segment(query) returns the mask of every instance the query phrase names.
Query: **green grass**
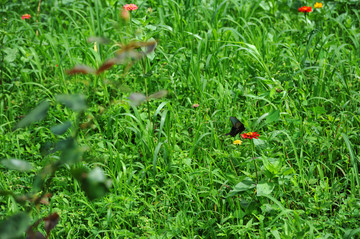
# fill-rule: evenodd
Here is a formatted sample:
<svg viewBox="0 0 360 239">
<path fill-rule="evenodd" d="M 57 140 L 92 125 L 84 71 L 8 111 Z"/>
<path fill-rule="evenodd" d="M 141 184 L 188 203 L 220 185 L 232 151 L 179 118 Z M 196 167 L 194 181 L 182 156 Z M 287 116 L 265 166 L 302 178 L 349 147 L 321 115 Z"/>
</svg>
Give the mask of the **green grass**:
<svg viewBox="0 0 360 239">
<path fill-rule="evenodd" d="M 41 168 L 61 157 L 59 152 L 45 156 L 41 155 L 41 146 L 67 137 L 77 132 L 74 126 L 65 135 L 57 136 L 49 130 L 54 125 L 68 121 L 91 122 L 92 126 L 78 131 L 78 144 L 87 149 L 81 162 L 60 168 L 49 183 L 50 203 L 36 208 L 33 204 L 20 205 L 10 196 L 0 196 L 0 220 L 30 208 L 33 222 L 54 212 L 59 213 L 60 219 L 50 238 L 356 238 L 360 229 L 359 141 L 360 71 L 360 15 L 358 1 L 325 1 L 323 9 L 317 9 L 305 16 L 297 10 L 302 5 L 312 6 L 316 1 L 274 0 L 269 1 L 251 0 L 178 0 L 137 0 L 139 9 L 132 13 L 130 25 L 120 19 L 120 11 L 125 2 L 112 0 L 102 1 L 42 0 L 40 16 L 36 18 L 38 1 L 31 0 L 26 4 L 10 0 L 1 5 L 0 40 L 1 65 L 0 106 L 0 159 L 17 158 L 33 163 L 34 169 L 28 172 L 19 172 L 1 167 L 0 190 L 21 194 L 31 191 L 34 177 Z M 125 66 L 118 65 L 100 75 L 82 75 L 68 76 L 65 71 L 80 63 L 96 68 L 115 54 L 118 42 L 145 41 L 153 38 L 158 41 L 154 59 L 139 60 L 125 75 Z M 112 188 L 104 197 L 90 201 L 68 169 L 83 167 L 91 169 L 99 166 L 112 181 Z M 231 130 L 229 116 L 235 116 L 246 126 L 246 132 L 257 131 L 261 140 L 243 140 L 243 145 L 233 145 L 233 138 L 224 135 Z M 86 96 L 88 108 L 80 119 L 77 114 L 57 103 L 55 96 L 60 94 L 82 94 Z M 21 119 L 45 99 L 51 104 L 46 118 L 23 129 L 11 130 Z M 135 108 L 130 106 L 127 99 L 132 92 L 153 93 L 163 89 L 169 92 L 165 98 L 150 101 Z M 103 36 L 112 40 L 108 45 L 97 44 L 98 51 L 86 39 L 91 36 Z M 28 12 L 33 17 L 24 21 L 20 16 Z M 199 108 L 191 108 L 194 103 L 199 103 Z"/>
</svg>

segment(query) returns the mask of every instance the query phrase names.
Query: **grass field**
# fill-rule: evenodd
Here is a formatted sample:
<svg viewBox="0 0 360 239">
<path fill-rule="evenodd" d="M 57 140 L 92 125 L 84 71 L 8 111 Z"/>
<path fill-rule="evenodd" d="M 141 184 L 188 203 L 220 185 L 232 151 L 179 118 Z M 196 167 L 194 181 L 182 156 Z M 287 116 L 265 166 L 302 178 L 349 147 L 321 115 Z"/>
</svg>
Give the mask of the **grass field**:
<svg viewBox="0 0 360 239">
<path fill-rule="evenodd" d="M 323 1 L 322 8 L 314 8 L 316 1 L 275 0 L 134 0 L 139 9 L 129 12 L 121 11 L 127 2 L 111 0 L 42 0 L 39 9 L 39 1 L 0 0 L 0 114 L 0 238 L 24 238 L 26 229 L 31 239 L 38 230 L 44 235 L 51 230 L 50 238 L 357 238 L 360 234 L 360 184 L 359 179 L 360 115 L 360 2 L 356 0 Z M 110 59 L 118 59 L 121 52 L 127 59 L 98 74 L 68 74 L 70 68 L 90 72 L 90 68 L 78 67 L 83 64 L 97 70 Z M 247 129 L 241 133 L 258 132 L 258 139 L 243 139 L 239 133 L 234 137 L 225 135 L 233 128 L 229 117 L 237 117 Z M 301 6 L 312 6 L 312 12 L 298 12 Z M 147 44 L 157 41 L 154 52 Z M 95 37 L 105 37 L 109 44 L 101 44 L 104 39 Z"/>
</svg>

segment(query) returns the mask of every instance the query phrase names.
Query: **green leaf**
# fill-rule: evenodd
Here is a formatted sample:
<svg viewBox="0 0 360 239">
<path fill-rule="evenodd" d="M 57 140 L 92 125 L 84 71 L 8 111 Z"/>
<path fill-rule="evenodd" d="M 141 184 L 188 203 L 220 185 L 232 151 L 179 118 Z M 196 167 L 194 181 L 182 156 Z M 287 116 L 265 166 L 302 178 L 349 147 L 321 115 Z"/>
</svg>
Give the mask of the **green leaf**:
<svg viewBox="0 0 360 239">
<path fill-rule="evenodd" d="M 66 149 L 70 149 L 75 146 L 75 142 L 74 138 L 70 137 L 63 140 L 61 140 L 55 143 L 51 142 L 46 142 L 42 145 L 41 146 L 40 150 L 42 155 L 45 155 L 57 152 L 58 151 L 62 151 Z"/>
<path fill-rule="evenodd" d="M 106 178 L 102 169 L 98 167 L 95 168 L 91 171 L 90 172 L 88 175 L 88 179 L 91 183 L 95 184 L 99 183 L 104 182 Z"/>
<path fill-rule="evenodd" d="M 272 158 L 262 157 L 263 164 L 265 169 L 266 170 L 275 175 L 277 175 L 279 174 L 282 167 L 281 161 L 280 159 Z"/>
<path fill-rule="evenodd" d="M 5 220 L 0 223 L 0 238 L 3 239 L 7 239 L 24 238 L 24 234 L 30 225 L 31 222 L 28 214 L 22 212 L 11 216 Z"/>
<path fill-rule="evenodd" d="M 230 191 L 230 195 L 228 196 L 231 196 L 237 193 L 249 190 L 255 187 L 257 185 L 248 177 L 246 177 L 234 187 L 234 189 Z"/>
<path fill-rule="evenodd" d="M 44 101 L 34 109 L 27 115 L 16 125 L 14 129 L 21 128 L 25 127 L 36 121 L 39 121 L 43 119 L 46 115 L 48 111 L 50 104 L 48 101 Z"/>
<path fill-rule="evenodd" d="M 45 165 L 41 170 L 40 172 L 39 172 L 34 176 L 32 190 L 33 192 L 37 192 L 41 190 L 42 190 L 43 187 L 47 177 L 56 171 L 59 165 L 57 160 L 57 162 Z"/>
<path fill-rule="evenodd" d="M 350 239 L 355 237 L 353 236 L 360 235 L 360 228 L 352 229 L 346 228 L 348 229 L 345 229 L 344 239 Z"/>
<path fill-rule="evenodd" d="M 66 121 L 65 123 L 54 126 L 50 129 L 53 134 L 57 135 L 61 135 L 65 133 L 72 125 L 71 121 Z"/>
<path fill-rule="evenodd" d="M 16 48 L 6 48 L 7 49 L 4 49 L 5 54 L 6 52 L 6 57 L 5 55 L 4 60 L 8 63 L 14 62 L 16 58 L 18 53 L 18 49 Z"/>
<path fill-rule="evenodd" d="M 111 185 L 111 180 L 107 179 L 102 169 L 101 169 L 97 167 L 92 170 L 89 173 L 88 170 L 84 168 L 77 169 L 72 171 L 73 176 L 79 181 L 80 181 L 82 186 L 81 186 L 84 191 L 89 199 L 92 200 L 102 197 L 108 192 Z"/>
<path fill-rule="evenodd" d="M 280 117 L 280 112 L 279 110 L 275 110 L 271 112 L 270 112 L 268 116 L 266 118 L 266 123 L 268 124 L 275 121 L 278 121 Z"/>
<path fill-rule="evenodd" d="M 62 164 L 70 164 L 70 165 L 81 161 L 82 151 L 76 146 L 75 146 L 71 148 L 64 149 L 61 155 L 60 160 L 59 162 Z"/>
<path fill-rule="evenodd" d="M 155 51 L 153 51 L 149 53 L 145 56 L 151 61 L 155 58 L 156 54 L 155 56 Z"/>
<path fill-rule="evenodd" d="M 319 114 L 325 114 L 326 112 L 325 108 L 320 106 L 315 106 L 317 107 L 313 107 L 313 109 L 314 113 Z"/>
<path fill-rule="evenodd" d="M 73 148 L 77 145 L 76 144 L 74 138 L 70 137 L 66 139 L 60 141 L 55 144 L 53 149 L 50 151 L 49 152 L 49 153 L 53 153 L 57 151 L 61 151 Z"/>
<path fill-rule="evenodd" d="M 257 188 L 256 186 L 257 192 L 257 196 L 259 196 L 270 195 L 274 188 L 274 184 L 273 183 L 269 183 L 265 182 L 266 183 L 261 183 L 257 184 Z"/>
<path fill-rule="evenodd" d="M 152 30 L 150 31 L 155 31 L 157 28 L 158 27 L 150 24 L 148 24 L 144 27 L 147 29 Z"/>
<path fill-rule="evenodd" d="M 33 169 L 33 167 L 30 163 L 23 160 L 17 159 L 4 159 L 6 160 L 1 160 L 1 164 L 6 167 L 6 168 L 15 170 L 20 171 L 29 171 Z"/>
<path fill-rule="evenodd" d="M 44 183 L 44 179 L 43 179 L 42 175 L 35 175 L 33 181 L 32 191 L 35 192 L 39 192 L 42 188 Z"/>
<path fill-rule="evenodd" d="M 294 172 L 296 171 L 292 168 L 285 168 L 283 172 L 282 171 L 282 175 L 286 176 L 289 175 L 296 173 Z"/>
<path fill-rule="evenodd" d="M 56 100 L 63 104 L 67 107 L 71 109 L 76 112 L 80 112 L 84 111 L 87 107 L 86 104 L 86 100 L 85 96 L 81 95 L 57 95 L 56 98 Z"/>
<path fill-rule="evenodd" d="M 262 1 L 259 5 L 262 9 L 266 11 L 270 11 L 271 8 L 270 7 L 268 2 L 264 1 Z"/>
<path fill-rule="evenodd" d="M 260 139 L 255 139 L 254 137 L 253 141 L 255 146 L 258 147 L 265 146 L 266 143 L 264 143 L 266 142 Z"/>
<path fill-rule="evenodd" d="M 356 182 L 358 183 L 356 184 L 360 184 L 360 181 L 358 169 L 358 161 L 357 157 L 356 157 L 351 143 L 347 135 L 343 133 L 341 134 L 344 140 L 349 152 L 350 161 L 353 168 L 353 170 Z"/>
<path fill-rule="evenodd" d="M 43 156 L 49 154 L 51 149 L 54 145 L 54 143 L 50 142 L 45 142 L 45 143 L 41 145 L 40 150 L 41 155 Z"/>
<path fill-rule="evenodd" d="M 156 98 L 154 99 L 159 98 L 161 98 L 167 95 L 168 91 L 166 90 L 161 90 L 157 92 L 150 95 L 149 96 L 148 98 L 150 99 L 152 98 Z"/>
</svg>

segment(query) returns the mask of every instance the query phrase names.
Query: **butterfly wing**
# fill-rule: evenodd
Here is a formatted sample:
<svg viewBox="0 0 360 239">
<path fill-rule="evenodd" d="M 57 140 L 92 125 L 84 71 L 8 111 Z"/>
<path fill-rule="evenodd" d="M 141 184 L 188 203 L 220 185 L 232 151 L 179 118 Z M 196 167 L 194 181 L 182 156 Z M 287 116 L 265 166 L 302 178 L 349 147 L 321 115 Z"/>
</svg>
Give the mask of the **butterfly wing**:
<svg viewBox="0 0 360 239">
<path fill-rule="evenodd" d="M 230 117 L 230 119 L 234 128 L 236 126 L 236 124 L 240 123 L 241 125 L 241 123 L 238 119 L 234 117 Z"/>
<path fill-rule="evenodd" d="M 230 117 L 230 119 L 232 123 L 233 126 L 230 132 L 227 134 L 225 135 L 229 135 L 233 137 L 234 137 L 239 133 L 243 132 L 245 129 L 244 125 L 236 118 L 234 117 Z"/>
</svg>

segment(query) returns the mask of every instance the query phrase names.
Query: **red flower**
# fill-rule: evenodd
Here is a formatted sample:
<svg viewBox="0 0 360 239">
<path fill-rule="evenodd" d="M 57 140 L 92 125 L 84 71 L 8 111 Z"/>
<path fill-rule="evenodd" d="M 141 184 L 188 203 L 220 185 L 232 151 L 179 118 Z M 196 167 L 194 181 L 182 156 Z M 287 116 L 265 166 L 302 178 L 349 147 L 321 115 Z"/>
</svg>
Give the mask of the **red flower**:
<svg viewBox="0 0 360 239">
<path fill-rule="evenodd" d="M 24 20 L 27 19 L 28 19 L 32 16 L 29 14 L 24 14 L 23 16 L 22 14 L 22 19 Z"/>
<path fill-rule="evenodd" d="M 121 11 L 121 18 L 125 20 L 126 21 L 128 21 L 130 18 L 130 14 L 128 10 L 124 9 Z"/>
<path fill-rule="evenodd" d="M 137 10 L 138 8 L 138 6 L 134 4 L 126 4 L 123 6 L 123 10 L 124 9 L 128 11 Z"/>
<path fill-rule="evenodd" d="M 299 12 L 304 12 L 304 13 L 308 12 L 312 12 L 312 7 L 311 6 L 307 7 L 309 6 L 302 6 L 304 7 L 300 7 L 299 10 L 298 8 Z"/>
<path fill-rule="evenodd" d="M 244 139 L 254 139 L 252 138 L 258 139 L 259 135 L 257 132 L 249 132 L 247 133 L 241 134 L 241 137 Z"/>
<path fill-rule="evenodd" d="M 248 137 L 247 138 L 247 133 L 243 133 L 242 135 L 241 133 L 241 137 L 244 139 L 247 139 Z"/>
</svg>

